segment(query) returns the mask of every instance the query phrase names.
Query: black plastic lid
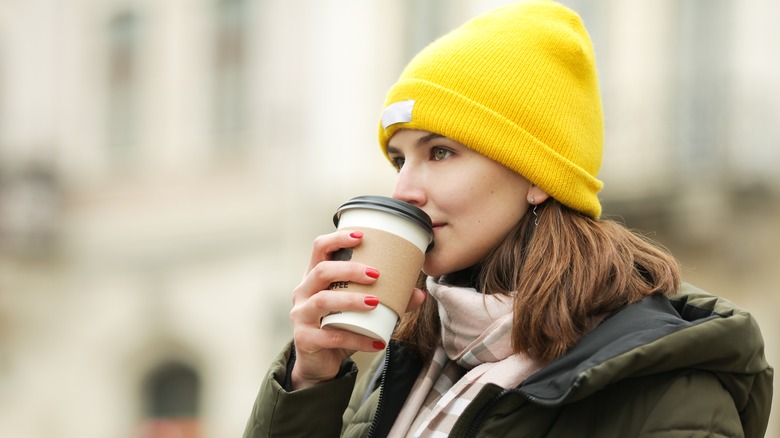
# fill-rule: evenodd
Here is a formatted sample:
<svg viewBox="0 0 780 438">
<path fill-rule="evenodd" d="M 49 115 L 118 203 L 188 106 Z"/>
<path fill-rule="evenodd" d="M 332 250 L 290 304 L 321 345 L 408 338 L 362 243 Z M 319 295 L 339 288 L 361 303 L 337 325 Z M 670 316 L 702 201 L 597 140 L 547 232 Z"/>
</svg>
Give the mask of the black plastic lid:
<svg viewBox="0 0 780 438">
<path fill-rule="evenodd" d="M 359 196 L 351 199 L 340 206 L 334 215 L 333 219 L 334 225 L 338 226 L 341 213 L 346 210 L 358 208 L 371 209 L 379 210 L 389 212 L 409 219 L 416 223 L 428 233 L 433 240 L 433 228 L 431 218 L 421 209 L 409 203 L 395 199 L 381 196 L 368 195 L 366 196 Z M 432 242 L 428 249 L 432 248 L 433 242 Z"/>
</svg>

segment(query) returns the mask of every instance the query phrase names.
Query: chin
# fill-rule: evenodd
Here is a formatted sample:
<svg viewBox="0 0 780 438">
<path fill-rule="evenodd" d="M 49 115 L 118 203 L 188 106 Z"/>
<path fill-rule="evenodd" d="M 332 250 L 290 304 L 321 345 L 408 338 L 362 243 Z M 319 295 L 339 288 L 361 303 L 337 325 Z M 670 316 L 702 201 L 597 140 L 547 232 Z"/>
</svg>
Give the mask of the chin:
<svg viewBox="0 0 780 438">
<path fill-rule="evenodd" d="M 438 266 L 432 264 L 428 265 L 427 260 L 422 269 L 422 271 L 425 275 L 436 278 L 444 275 L 448 273 L 447 271 Z"/>
<path fill-rule="evenodd" d="M 440 260 L 436 260 L 436 257 L 429 254 L 426 258 L 422 271 L 425 275 L 436 278 L 455 272 L 464 268 Z"/>
</svg>

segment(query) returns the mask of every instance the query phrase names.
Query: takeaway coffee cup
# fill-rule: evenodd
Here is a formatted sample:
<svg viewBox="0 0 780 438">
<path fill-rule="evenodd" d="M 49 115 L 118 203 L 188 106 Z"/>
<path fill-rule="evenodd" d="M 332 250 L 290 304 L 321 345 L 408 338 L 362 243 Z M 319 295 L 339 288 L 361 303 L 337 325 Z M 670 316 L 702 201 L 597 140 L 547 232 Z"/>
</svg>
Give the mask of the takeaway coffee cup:
<svg viewBox="0 0 780 438">
<path fill-rule="evenodd" d="M 380 303 L 375 309 L 364 312 L 345 311 L 329 314 L 322 319 L 321 326 L 349 330 L 388 343 L 400 314 L 404 313 L 422 268 L 425 254 L 433 245 L 433 231 L 431 219 L 424 211 L 408 203 L 390 198 L 378 196 L 359 196 L 349 200 L 339 207 L 333 218 L 336 228 L 360 231 L 364 234 L 361 244 L 354 248 L 344 248 L 333 254 L 333 260 L 350 260 L 364 263 L 379 270 L 381 275 L 374 284 L 366 285 L 348 282 L 333 282 L 328 289 L 349 292 L 359 292 L 373 295 L 379 298 Z"/>
</svg>

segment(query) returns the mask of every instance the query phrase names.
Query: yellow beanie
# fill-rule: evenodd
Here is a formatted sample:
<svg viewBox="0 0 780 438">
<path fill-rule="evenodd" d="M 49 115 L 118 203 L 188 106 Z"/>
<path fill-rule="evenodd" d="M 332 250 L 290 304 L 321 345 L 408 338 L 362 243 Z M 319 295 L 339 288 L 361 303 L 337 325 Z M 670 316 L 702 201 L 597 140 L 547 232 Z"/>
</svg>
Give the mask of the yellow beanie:
<svg viewBox="0 0 780 438">
<path fill-rule="evenodd" d="M 531 0 L 512 4 L 479 16 L 440 38 L 421 51 L 408 65 L 397 82 L 388 92 L 379 129 L 379 141 L 386 156 L 387 141 L 399 128 L 420 129 L 446 136 L 514 170 L 564 204 L 593 218 L 600 217 L 601 206 L 597 196 L 603 185 L 596 177 L 601 164 L 603 139 L 603 120 L 593 48 L 586 30 L 576 13 L 553 1 Z"/>
</svg>

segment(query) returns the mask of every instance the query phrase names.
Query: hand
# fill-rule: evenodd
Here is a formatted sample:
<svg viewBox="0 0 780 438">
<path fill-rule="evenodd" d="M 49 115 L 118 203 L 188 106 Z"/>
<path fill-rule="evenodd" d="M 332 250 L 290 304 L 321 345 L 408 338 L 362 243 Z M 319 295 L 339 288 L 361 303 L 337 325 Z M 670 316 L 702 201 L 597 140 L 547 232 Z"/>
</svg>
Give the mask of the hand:
<svg viewBox="0 0 780 438">
<path fill-rule="evenodd" d="M 303 279 L 293 292 L 293 307 L 290 314 L 296 351 L 296 359 L 291 375 L 292 389 L 299 389 L 332 379 L 336 376 L 343 362 L 356 351 L 376 352 L 385 349 L 383 342 L 341 329 L 320 329 L 320 320 L 333 311 L 368 311 L 374 309 L 378 303 L 376 297 L 359 293 L 350 293 L 328 290 L 330 284 L 337 281 L 344 281 L 366 284 L 373 284 L 380 274 L 374 268 L 357 262 L 332 260 L 332 254 L 342 248 L 356 247 L 362 240 L 362 233 L 341 230 L 315 238 L 311 260 Z M 407 311 L 417 308 L 425 300 L 425 294 L 420 289 L 415 289 Z"/>
</svg>

